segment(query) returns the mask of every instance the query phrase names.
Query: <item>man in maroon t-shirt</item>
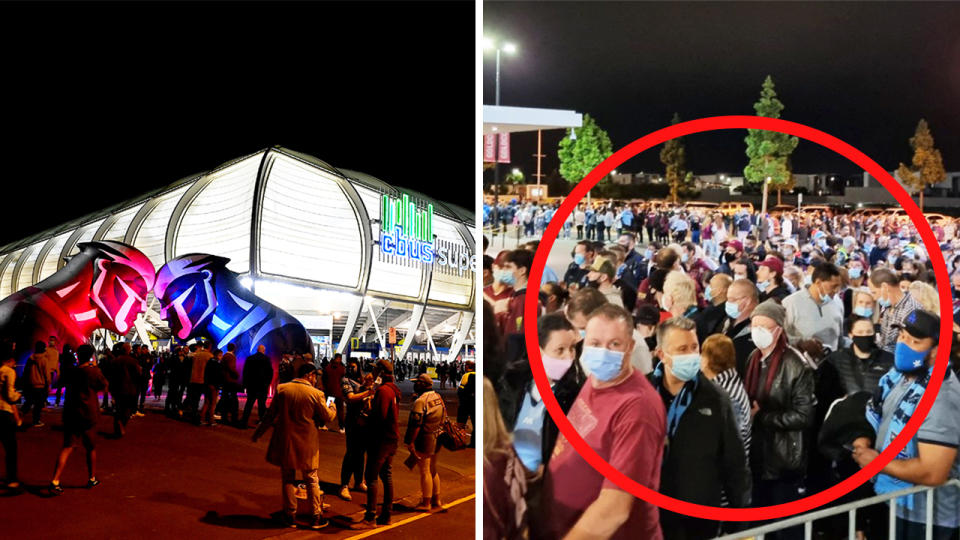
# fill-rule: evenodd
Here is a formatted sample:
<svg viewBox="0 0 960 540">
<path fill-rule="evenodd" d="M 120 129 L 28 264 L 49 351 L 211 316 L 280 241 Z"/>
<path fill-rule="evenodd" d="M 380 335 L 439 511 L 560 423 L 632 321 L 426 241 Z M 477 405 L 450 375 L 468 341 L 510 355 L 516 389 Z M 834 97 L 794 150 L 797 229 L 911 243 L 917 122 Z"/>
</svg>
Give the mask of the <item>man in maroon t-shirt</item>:
<svg viewBox="0 0 960 540">
<path fill-rule="evenodd" d="M 646 378 L 632 368 L 629 357 L 634 345 L 632 318 L 624 309 L 608 304 L 591 313 L 587 326 L 580 363 L 589 377 L 567 415 L 576 430 L 601 457 L 622 473 L 650 489 L 658 490 L 665 437 L 666 418 L 662 401 Z M 657 540 L 662 538 L 657 509 L 654 505 L 636 498 L 605 478 L 581 457 L 561 433 L 556 443 L 546 479 L 544 506 L 549 517 L 543 523 L 552 529 L 546 536 L 569 539 L 590 538 L 639 538 Z"/>
</svg>

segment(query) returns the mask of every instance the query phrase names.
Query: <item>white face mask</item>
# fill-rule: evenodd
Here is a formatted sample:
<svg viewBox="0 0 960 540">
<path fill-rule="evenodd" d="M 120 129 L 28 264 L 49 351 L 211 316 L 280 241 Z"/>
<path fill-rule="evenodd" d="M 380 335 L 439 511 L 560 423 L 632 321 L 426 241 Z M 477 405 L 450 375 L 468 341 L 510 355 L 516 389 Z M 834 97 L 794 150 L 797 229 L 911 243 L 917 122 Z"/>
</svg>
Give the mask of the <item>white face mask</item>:
<svg viewBox="0 0 960 540">
<path fill-rule="evenodd" d="M 755 345 L 761 349 L 765 349 L 769 347 L 773 344 L 774 338 L 773 334 L 765 328 L 759 327 L 751 327 L 751 336 Z"/>
</svg>

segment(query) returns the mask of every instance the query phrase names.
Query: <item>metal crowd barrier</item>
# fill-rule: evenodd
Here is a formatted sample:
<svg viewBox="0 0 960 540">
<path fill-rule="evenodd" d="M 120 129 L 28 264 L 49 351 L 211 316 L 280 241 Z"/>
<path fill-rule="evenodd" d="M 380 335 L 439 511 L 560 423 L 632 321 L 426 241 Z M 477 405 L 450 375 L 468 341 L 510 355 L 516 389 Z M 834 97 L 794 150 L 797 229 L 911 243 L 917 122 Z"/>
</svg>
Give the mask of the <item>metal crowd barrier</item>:
<svg viewBox="0 0 960 540">
<path fill-rule="evenodd" d="M 934 491 L 943 487 L 950 486 L 960 487 L 960 480 L 952 479 L 942 485 L 933 487 L 927 486 L 918 486 L 841 505 L 793 517 L 774 523 L 719 537 L 715 540 L 731 540 L 752 538 L 756 540 L 763 540 L 766 534 L 782 530 L 793 526 L 804 525 L 804 540 L 811 540 L 813 532 L 813 521 L 848 512 L 848 538 L 852 540 L 856 538 L 856 515 L 857 509 L 883 502 L 907 495 L 926 492 L 926 523 L 925 540 L 932 540 L 933 532 Z M 889 540 L 895 540 L 896 518 L 896 504 L 889 504 Z"/>
</svg>

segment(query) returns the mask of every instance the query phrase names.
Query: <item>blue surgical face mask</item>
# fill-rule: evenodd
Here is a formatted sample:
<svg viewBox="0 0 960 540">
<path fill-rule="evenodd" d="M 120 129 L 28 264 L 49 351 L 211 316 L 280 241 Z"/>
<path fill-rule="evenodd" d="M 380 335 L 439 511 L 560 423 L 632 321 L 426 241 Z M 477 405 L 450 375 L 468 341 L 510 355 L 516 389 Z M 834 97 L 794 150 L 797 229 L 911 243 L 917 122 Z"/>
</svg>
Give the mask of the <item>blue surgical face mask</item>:
<svg viewBox="0 0 960 540">
<path fill-rule="evenodd" d="M 585 262 L 585 256 L 582 254 L 578 253 L 574 255 L 574 263 L 579 266 L 582 266 Z"/>
<path fill-rule="evenodd" d="M 891 255 L 887 257 L 887 260 L 888 262 L 891 266 L 895 264 L 898 257 L 894 255 Z"/>
<path fill-rule="evenodd" d="M 585 339 L 586 332 L 585 329 L 580 329 L 582 330 L 579 330 L 580 337 L 581 339 Z"/>
<path fill-rule="evenodd" d="M 653 255 L 653 251 L 649 248 L 644 251 L 644 258 L 650 260 L 648 259 L 652 259 Z"/>
<path fill-rule="evenodd" d="M 689 258 L 689 256 L 687 253 L 683 253 L 681 257 L 681 261 L 684 263 L 688 262 Z"/>
<path fill-rule="evenodd" d="M 612 380 L 618 376 L 622 368 L 624 353 L 603 348 L 593 347 L 584 347 L 580 358 L 581 366 L 588 375 L 592 375 L 598 380 L 604 382 Z"/>
<path fill-rule="evenodd" d="M 859 316 L 868 318 L 872 317 L 873 313 L 873 309 L 871 308 L 860 306 L 856 306 L 853 310 L 854 314 Z"/>
<path fill-rule="evenodd" d="M 862 269 L 858 267 L 855 267 L 848 270 L 849 277 L 853 279 L 857 279 L 861 277 L 862 273 Z"/>
<path fill-rule="evenodd" d="M 672 363 L 671 371 L 675 377 L 683 381 L 689 381 L 695 378 L 700 369 L 701 359 L 699 353 L 693 353 L 684 355 L 671 355 Z"/>
<path fill-rule="evenodd" d="M 736 319 L 740 316 L 740 312 L 739 308 L 737 304 L 733 302 L 727 301 L 725 304 L 725 311 L 728 317 L 732 319 Z"/>
<path fill-rule="evenodd" d="M 513 272 L 504 270 L 501 275 L 500 280 L 502 283 L 508 286 L 514 286 L 516 283 L 516 278 Z"/>
<path fill-rule="evenodd" d="M 808 285 L 806 286 L 812 285 L 812 277 L 810 274 L 806 274 L 803 281 L 804 285 Z"/>
<path fill-rule="evenodd" d="M 897 342 L 894 355 L 895 359 L 895 368 L 899 371 L 907 373 L 915 371 L 923 367 L 927 356 L 928 352 L 924 351 L 916 351 L 908 346 L 905 342 Z"/>
<path fill-rule="evenodd" d="M 765 292 L 767 288 L 768 288 L 770 284 L 769 281 L 762 281 L 757 283 L 757 287 L 760 292 Z"/>
<path fill-rule="evenodd" d="M 711 302 L 713 298 L 712 297 L 712 290 L 710 286 L 708 285 L 705 290 L 704 293 L 704 297 L 706 301 Z"/>
</svg>

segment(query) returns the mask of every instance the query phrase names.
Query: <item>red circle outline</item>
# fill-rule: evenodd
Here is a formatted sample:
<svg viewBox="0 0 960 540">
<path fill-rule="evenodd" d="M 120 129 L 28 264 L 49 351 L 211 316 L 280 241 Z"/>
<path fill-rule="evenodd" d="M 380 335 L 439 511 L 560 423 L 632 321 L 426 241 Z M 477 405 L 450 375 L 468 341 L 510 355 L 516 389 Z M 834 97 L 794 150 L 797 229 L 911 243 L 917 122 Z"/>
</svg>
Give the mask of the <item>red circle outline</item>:
<svg viewBox="0 0 960 540">
<path fill-rule="evenodd" d="M 723 508 L 694 504 L 663 495 L 629 478 L 600 457 L 582 438 L 563 413 L 548 382 L 537 343 L 538 288 L 528 288 L 525 298 L 524 323 L 527 349 L 533 378 L 552 419 L 580 456 L 605 477 L 628 493 L 670 511 L 704 519 L 728 521 L 754 521 L 783 518 L 813 509 L 830 502 L 856 488 L 880 472 L 905 446 L 916 433 L 933 405 L 946 373 L 952 335 L 951 292 L 942 284 L 949 283 L 943 255 L 929 225 L 919 209 L 904 189 L 877 163 L 849 144 L 829 134 L 802 124 L 783 120 L 756 116 L 718 116 L 698 119 L 672 125 L 643 136 L 619 150 L 601 163 L 582 180 L 565 199 L 547 227 L 535 255 L 528 282 L 540 283 L 547 258 L 566 218 L 593 187 L 616 167 L 639 153 L 671 139 L 700 132 L 729 129 L 757 129 L 775 131 L 803 138 L 839 153 L 879 180 L 901 205 L 917 229 L 932 261 L 939 292 L 941 324 L 940 343 L 949 345 L 939 347 L 933 374 L 924 395 L 904 429 L 876 459 L 851 477 L 828 489 L 793 502 L 772 506 L 748 508 Z"/>
</svg>

